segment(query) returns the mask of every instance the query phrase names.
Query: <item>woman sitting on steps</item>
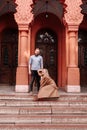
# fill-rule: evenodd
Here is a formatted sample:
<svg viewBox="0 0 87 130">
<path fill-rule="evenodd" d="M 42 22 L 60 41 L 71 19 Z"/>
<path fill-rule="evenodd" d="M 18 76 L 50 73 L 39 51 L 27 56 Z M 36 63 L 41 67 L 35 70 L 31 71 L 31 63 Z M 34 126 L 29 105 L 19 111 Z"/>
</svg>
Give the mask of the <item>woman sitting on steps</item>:
<svg viewBox="0 0 87 130">
<path fill-rule="evenodd" d="M 49 99 L 52 98 L 50 99 L 54 98 L 58 98 L 59 96 L 58 92 L 58 88 L 56 84 L 52 78 L 50 77 L 47 69 L 40 69 L 39 68 L 38 73 L 41 78 L 40 83 L 40 89 L 37 96 L 37 100 L 45 99 Z"/>
</svg>

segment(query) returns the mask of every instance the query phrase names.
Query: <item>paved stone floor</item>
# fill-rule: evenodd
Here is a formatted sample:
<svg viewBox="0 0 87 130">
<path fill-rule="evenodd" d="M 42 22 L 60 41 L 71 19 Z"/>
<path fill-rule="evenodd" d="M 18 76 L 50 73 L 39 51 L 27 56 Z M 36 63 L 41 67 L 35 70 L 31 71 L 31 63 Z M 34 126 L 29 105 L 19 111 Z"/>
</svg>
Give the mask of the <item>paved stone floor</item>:
<svg viewBox="0 0 87 130">
<path fill-rule="evenodd" d="M 14 94 L 15 92 L 15 86 L 1 85 L 0 86 L 0 94 L 3 93 L 7 94 L 6 93 Z M 83 93 L 87 94 L 87 86 L 81 88 L 81 92 L 77 94 L 79 94 Z M 60 96 L 62 94 L 67 94 L 67 92 L 63 91 L 64 90 L 59 89 Z M 68 94 L 72 94 L 71 93 L 68 93 Z M 76 93 L 72 93 L 73 94 L 74 94 Z M 35 90 L 36 91 L 36 87 Z M 36 93 L 37 92 L 35 92 L 35 93 Z"/>
<path fill-rule="evenodd" d="M 81 86 L 81 92 L 87 93 L 87 86 L 83 86 L 82 88 Z"/>
<path fill-rule="evenodd" d="M 14 86 L 2 85 L 0 85 L 0 93 L 14 93 L 15 91 L 14 87 L 16 86 Z"/>
</svg>

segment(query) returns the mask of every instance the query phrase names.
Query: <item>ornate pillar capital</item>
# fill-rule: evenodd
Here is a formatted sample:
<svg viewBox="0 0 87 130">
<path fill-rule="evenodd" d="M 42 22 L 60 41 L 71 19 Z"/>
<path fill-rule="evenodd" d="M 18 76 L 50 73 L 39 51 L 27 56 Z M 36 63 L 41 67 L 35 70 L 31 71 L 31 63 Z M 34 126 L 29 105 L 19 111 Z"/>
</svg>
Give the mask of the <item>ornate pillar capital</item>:
<svg viewBox="0 0 87 130">
<path fill-rule="evenodd" d="M 79 27 L 79 25 L 69 25 L 68 23 L 68 29 L 69 33 L 71 31 L 77 32 Z"/>
<path fill-rule="evenodd" d="M 81 14 L 81 7 L 80 6 L 82 4 L 82 1 L 81 0 L 71 0 L 71 1 L 70 0 L 65 0 L 65 4 L 66 4 L 66 11 L 64 15 L 64 22 L 66 22 L 69 27 L 69 31 L 72 28 L 73 29 L 73 26 L 75 30 L 79 25 L 82 22 L 83 19 L 83 15 Z M 74 26 L 76 26 L 74 27 Z M 76 28 L 75 28 L 76 27 Z"/>
<path fill-rule="evenodd" d="M 18 27 L 19 31 L 29 31 L 29 25 L 27 24 L 18 24 Z"/>
<path fill-rule="evenodd" d="M 28 25 L 30 25 L 28 24 L 32 21 L 33 17 L 33 14 L 31 12 L 31 8 L 32 0 L 16 0 L 16 2 L 15 2 L 17 5 L 16 10 L 18 11 L 14 14 L 15 18 L 15 19 L 19 26 L 20 25 L 26 25 L 24 26 Z"/>
</svg>

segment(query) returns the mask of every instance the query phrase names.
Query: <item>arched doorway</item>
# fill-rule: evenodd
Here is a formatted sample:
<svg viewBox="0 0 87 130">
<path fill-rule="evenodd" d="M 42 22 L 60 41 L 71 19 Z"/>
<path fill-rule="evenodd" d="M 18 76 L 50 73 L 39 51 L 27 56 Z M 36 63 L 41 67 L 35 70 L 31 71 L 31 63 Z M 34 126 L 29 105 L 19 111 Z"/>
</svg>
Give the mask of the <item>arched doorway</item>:
<svg viewBox="0 0 87 130">
<path fill-rule="evenodd" d="M 18 31 L 17 29 L 7 28 L 8 29 L 4 29 L 1 34 L 1 38 L 0 51 L 1 49 L 0 54 L 0 61 L 1 59 L 0 66 L 0 84 L 15 85 L 16 81 L 16 70 L 18 58 L 18 53 L 17 55 L 18 51 Z"/>
<path fill-rule="evenodd" d="M 41 55 L 43 56 L 44 64 L 44 68 L 47 68 L 51 77 L 57 82 L 57 36 L 56 35 L 52 30 L 45 28 L 46 29 L 42 29 L 37 32 L 36 37 L 36 47 L 39 47 L 41 51 Z"/>
<path fill-rule="evenodd" d="M 83 87 L 87 88 L 87 30 L 84 30 L 80 29 L 79 32 L 79 37 L 78 35 L 79 39 L 78 37 L 79 51 L 79 61 L 80 75 L 80 81 L 81 87 Z"/>
</svg>

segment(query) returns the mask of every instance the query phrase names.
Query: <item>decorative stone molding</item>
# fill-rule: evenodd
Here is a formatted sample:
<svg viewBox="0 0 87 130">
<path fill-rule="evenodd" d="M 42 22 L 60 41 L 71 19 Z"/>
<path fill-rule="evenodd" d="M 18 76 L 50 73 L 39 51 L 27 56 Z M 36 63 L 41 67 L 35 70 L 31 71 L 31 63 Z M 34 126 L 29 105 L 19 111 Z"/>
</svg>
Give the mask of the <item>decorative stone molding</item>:
<svg viewBox="0 0 87 130">
<path fill-rule="evenodd" d="M 64 15 L 64 19 L 68 25 L 78 25 L 82 22 L 83 18 L 83 15 L 81 13 L 81 9 L 80 5 L 82 4 L 81 0 L 65 0 L 65 4 L 67 5 L 66 9 L 66 13 Z"/>
<path fill-rule="evenodd" d="M 13 15 L 15 15 L 15 19 L 18 24 L 28 24 L 32 21 L 33 17 L 33 14 L 31 12 L 31 8 L 32 0 L 16 0 L 16 2 L 15 2 L 17 5 L 16 10 L 18 11 Z"/>
<path fill-rule="evenodd" d="M 68 31 L 72 31 L 77 32 L 79 28 L 79 23 L 78 25 L 73 23 L 73 25 L 68 24 L 69 26 L 68 27 Z"/>
</svg>

